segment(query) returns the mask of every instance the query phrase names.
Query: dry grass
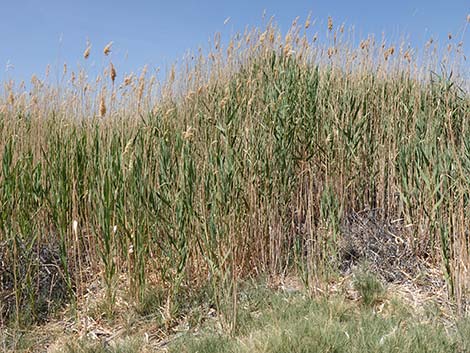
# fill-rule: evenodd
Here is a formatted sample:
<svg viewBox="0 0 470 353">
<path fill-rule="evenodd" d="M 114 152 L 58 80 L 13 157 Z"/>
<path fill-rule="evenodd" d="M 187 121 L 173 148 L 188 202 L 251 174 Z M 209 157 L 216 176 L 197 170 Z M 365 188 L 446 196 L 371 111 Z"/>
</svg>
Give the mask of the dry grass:
<svg viewBox="0 0 470 353">
<path fill-rule="evenodd" d="M 163 330 L 158 321 L 158 311 L 143 311 L 122 300 L 112 320 L 107 319 L 101 310 L 106 293 L 105 288 L 96 288 L 89 298 L 92 309 L 78 319 L 66 312 L 61 313 L 61 320 L 52 320 L 45 325 L 32 327 L 25 331 L 6 329 L 0 336 L 0 346 L 6 352 L 29 352 L 46 351 L 51 353 L 96 352 L 164 352 L 172 351 L 229 352 L 261 351 L 265 352 L 288 351 L 314 351 L 323 352 L 334 348 L 340 352 L 361 352 L 367 349 L 392 351 L 435 352 L 465 352 L 468 346 L 468 319 L 456 320 L 451 308 L 439 305 L 434 298 L 420 293 L 420 288 L 403 285 L 387 285 L 386 291 L 369 285 L 368 281 L 378 281 L 371 276 L 366 278 L 359 272 L 352 276 L 344 277 L 328 290 L 328 298 L 310 298 L 294 276 L 281 279 L 282 285 L 259 282 L 240 282 L 238 328 L 230 335 L 224 328 L 223 319 L 203 301 L 192 301 L 191 306 L 169 330 Z M 372 303 L 366 298 L 376 298 Z"/>
</svg>

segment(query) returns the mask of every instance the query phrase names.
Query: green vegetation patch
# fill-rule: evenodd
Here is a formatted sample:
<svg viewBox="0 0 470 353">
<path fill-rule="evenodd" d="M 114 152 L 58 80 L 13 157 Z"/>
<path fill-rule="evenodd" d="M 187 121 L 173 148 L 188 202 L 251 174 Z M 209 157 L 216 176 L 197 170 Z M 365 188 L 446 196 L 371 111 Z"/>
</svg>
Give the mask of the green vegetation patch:
<svg viewBox="0 0 470 353">
<path fill-rule="evenodd" d="M 470 346 L 470 335 L 468 320 L 462 320 L 456 324 L 446 325 L 437 316 L 424 318 L 418 316 L 397 299 L 389 300 L 383 303 L 388 308 L 382 312 L 377 305 L 364 306 L 357 302 L 346 301 L 342 296 L 334 296 L 327 298 L 312 299 L 299 293 L 289 294 L 259 289 L 255 289 L 259 297 L 254 293 L 240 302 L 239 329 L 233 336 L 217 329 L 217 322 L 208 322 L 203 328 L 177 339 L 170 347 L 170 352 L 197 352 L 202 353 L 223 352 L 349 352 L 465 352 Z M 369 291 L 371 283 L 378 280 L 364 276 L 356 280 L 361 282 L 360 287 Z"/>
</svg>

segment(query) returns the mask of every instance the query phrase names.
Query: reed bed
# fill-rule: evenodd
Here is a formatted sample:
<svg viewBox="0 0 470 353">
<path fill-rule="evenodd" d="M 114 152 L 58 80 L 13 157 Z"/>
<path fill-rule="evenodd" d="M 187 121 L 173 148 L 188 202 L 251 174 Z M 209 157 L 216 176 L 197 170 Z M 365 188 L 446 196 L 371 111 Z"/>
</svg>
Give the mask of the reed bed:
<svg viewBox="0 0 470 353">
<path fill-rule="evenodd" d="M 161 80 L 144 68 L 141 73 L 124 75 L 113 64 L 112 42 L 100 54 L 87 42 L 82 67 L 75 72 L 65 66 L 59 87 L 35 76 L 28 85 L 5 82 L 0 98 L 0 324 L 13 320 L 19 324 L 46 318 L 56 303 L 79 303 L 97 275 L 105 286 L 109 312 L 113 311 L 118 284 L 124 281 L 129 294 L 137 304 L 150 292 L 158 292 L 165 321 L 170 326 L 180 298 L 204 288 L 229 328 L 236 327 L 238 281 L 249 276 L 297 272 L 312 294 L 319 293 L 337 269 L 343 220 L 353 212 L 366 209 L 380 210 L 385 219 L 400 219 L 405 226 L 399 240 L 411 244 L 414 255 L 441 269 L 449 292 L 460 310 L 464 310 L 469 288 L 470 132 L 470 97 L 462 88 L 469 83 L 459 74 L 465 66 L 462 45 L 450 39 L 443 53 L 432 39 L 421 52 L 401 43 L 395 44 L 369 37 L 357 43 L 353 33 L 329 19 L 325 29 L 307 20 L 306 24 L 295 20 L 289 32 L 282 34 L 274 23 L 235 36 L 225 45 L 216 34 L 209 50 L 189 54 L 183 63 L 172 67 Z M 106 65 L 101 76 L 91 80 L 86 73 L 86 61 L 92 55 L 105 55 Z"/>
</svg>

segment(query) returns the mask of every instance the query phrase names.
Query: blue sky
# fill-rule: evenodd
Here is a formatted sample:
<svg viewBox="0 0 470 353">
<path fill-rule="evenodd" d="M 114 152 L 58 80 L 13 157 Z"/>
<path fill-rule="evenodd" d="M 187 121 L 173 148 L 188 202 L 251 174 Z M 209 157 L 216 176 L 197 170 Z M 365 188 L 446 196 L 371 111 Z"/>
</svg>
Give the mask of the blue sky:
<svg viewBox="0 0 470 353">
<path fill-rule="evenodd" d="M 282 30 L 288 29 L 296 15 L 305 19 L 309 13 L 320 23 L 325 23 L 328 16 L 332 16 L 336 24 L 343 22 L 348 26 L 354 26 L 358 35 L 373 33 L 380 37 L 383 31 L 391 39 L 408 36 L 412 44 L 419 46 L 432 36 L 444 40 L 449 32 L 456 33 L 462 30 L 470 10 L 470 0 L 405 0 L 383 1 L 377 0 L 307 1 L 249 0 L 227 1 L 222 0 L 198 1 L 154 1 L 132 0 L 128 1 L 52 0 L 0 0 L 0 81 L 11 78 L 17 81 L 30 78 L 33 73 L 43 75 L 47 65 L 51 64 L 51 74 L 60 70 L 64 62 L 73 67 L 80 65 L 102 67 L 106 61 L 101 52 L 106 43 L 114 41 L 112 59 L 118 69 L 118 75 L 137 70 L 147 63 L 152 68 L 160 67 L 164 70 L 176 59 L 181 57 L 187 50 L 206 45 L 215 32 L 221 32 L 226 36 L 241 31 L 247 26 L 263 26 L 262 14 L 265 9 L 267 17 L 273 16 Z M 85 63 L 82 56 L 88 38 L 92 44 L 91 60 Z M 467 53 L 470 46 L 470 25 L 465 40 Z M 229 17 L 230 21 L 224 26 L 224 20 Z"/>
</svg>

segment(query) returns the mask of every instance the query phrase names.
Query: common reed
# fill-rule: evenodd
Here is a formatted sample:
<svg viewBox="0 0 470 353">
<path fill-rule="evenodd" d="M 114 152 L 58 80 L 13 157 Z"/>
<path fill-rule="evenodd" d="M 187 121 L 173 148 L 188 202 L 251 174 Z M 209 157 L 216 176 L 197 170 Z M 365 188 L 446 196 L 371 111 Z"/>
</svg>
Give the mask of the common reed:
<svg viewBox="0 0 470 353">
<path fill-rule="evenodd" d="M 469 248 L 468 243 L 470 186 L 470 100 L 458 68 L 467 65 L 456 50 L 440 53 L 432 43 L 423 54 L 405 43 L 381 42 L 371 35 L 354 45 L 354 33 L 328 19 L 326 29 L 308 19 L 304 26 L 295 23 L 288 33 L 282 33 L 271 20 L 265 29 L 253 29 L 232 38 L 225 47 L 217 35 L 207 53 L 202 50 L 190 54 L 185 63 L 171 68 L 163 81 L 151 76 L 145 67 L 140 73 L 117 75 L 112 62 L 97 80 L 89 80 L 85 71 L 66 70 L 67 81 L 59 89 L 46 78 L 33 77 L 28 90 L 13 82 L 4 82 L 0 102 L 0 256 L 4 272 L 0 285 L 0 298 L 16 297 L 1 308 L 0 322 L 5 323 L 8 317 L 23 323 L 22 313 L 39 320 L 49 309 L 46 292 L 62 287 L 65 300 L 78 301 L 95 274 L 99 274 L 107 288 L 111 311 L 119 279 L 126 278 L 128 291 L 138 303 L 150 289 L 163 294 L 161 306 L 167 308 L 165 318 L 170 323 L 181 297 L 207 285 L 218 310 L 232 329 L 237 325 L 237 280 L 249 276 L 297 271 L 313 294 L 318 292 L 335 269 L 342 222 L 349 213 L 367 208 L 383 210 L 386 217 L 403 219 L 407 226 L 402 239 L 412 244 L 415 255 L 442 269 L 450 293 L 462 308 L 469 291 Z M 55 283 L 44 280 L 49 261 L 57 268 Z M 50 261 L 41 260 L 46 248 L 51 254 Z M 82 57 L 89 58 L 91 47 L 89 42 Z M 102 51 L 111 57 L 111 42 Z"/>
</svg>

